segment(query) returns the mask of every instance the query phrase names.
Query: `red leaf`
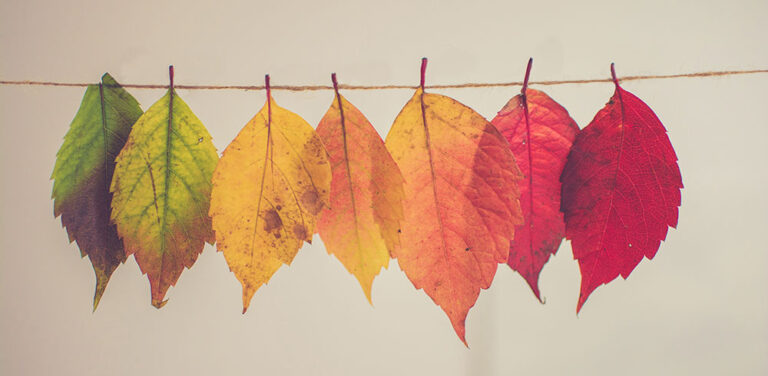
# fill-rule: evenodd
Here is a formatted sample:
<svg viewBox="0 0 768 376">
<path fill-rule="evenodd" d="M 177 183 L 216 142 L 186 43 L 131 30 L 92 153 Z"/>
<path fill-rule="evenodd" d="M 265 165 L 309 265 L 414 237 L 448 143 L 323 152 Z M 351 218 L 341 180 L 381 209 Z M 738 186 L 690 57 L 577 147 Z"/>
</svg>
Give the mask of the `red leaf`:
<svg viewBox="0 0 768 376">
<path fill-rule="evenodd" d="M 565 215 L 566 237 L 572 241 L 574 258 L 578 260 L 582 276 L 581 292 L 577 308 L 577 313 L 593 290 L 602 284 L 608 283 L 620 275 L 626 279 L 643 257 L 653 258 L 667 233 L 668 226 L 676 227 L 681 199 L 680 190 L 683 186 L 675 152 L 666 134 L 666 130 L 651 109 L 638 98 L 620 87 L 611 66 L 616 89 L 609 102 L 577 136 L 562 175 L 562 209 Z"/>
<path fill-rule="evenodd" d="M 520 203 L 525 223 L 516 227 L 514 240 L 511 244 L 508 265 L 521 274 L 527 282 L 537 298 L 541 300 L 538 284 L 539 274 L 551 255 L 555 254 L 564 236 L 565 226 L 560 208 L 561 183 L 559 179 L 574 139 L 579 129 L 564 108 L 544 93 L 526 88 L 532 61 L 530 59 L 521 93 L 511 99 L 491 122 L 502 133 L 509 143 L 519 168 L 525 177 L 520 183 Z"/>
</svg>

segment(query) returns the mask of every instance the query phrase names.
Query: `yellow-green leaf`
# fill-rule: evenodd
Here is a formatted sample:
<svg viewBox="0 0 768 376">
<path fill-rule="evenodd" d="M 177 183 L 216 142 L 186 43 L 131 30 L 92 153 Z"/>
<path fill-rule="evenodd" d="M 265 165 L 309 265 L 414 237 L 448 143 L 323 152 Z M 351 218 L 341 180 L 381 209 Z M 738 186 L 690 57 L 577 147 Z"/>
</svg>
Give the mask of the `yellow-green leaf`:
<svg viewBox="0 0 768 376">
<path fill-rule="evenodd" d="M 150 282 L 153 306 L 160 308 L 165 304 L 164 297 L 169 287 L 175 284 L 184 268 L 191 267 L 207 241 L 212 244 L 214 239 L 208 215 L 210 201 L 211 177 L 217 162 L 218 156 L 207 130 L 182 99 L 171 89 L 136 122 L 124 148 L 119 155 L 111 187 L 113 193 L 112 216 L 128 254 L 133 254 L 143 273 L 147 274 Z"/>
</svg>

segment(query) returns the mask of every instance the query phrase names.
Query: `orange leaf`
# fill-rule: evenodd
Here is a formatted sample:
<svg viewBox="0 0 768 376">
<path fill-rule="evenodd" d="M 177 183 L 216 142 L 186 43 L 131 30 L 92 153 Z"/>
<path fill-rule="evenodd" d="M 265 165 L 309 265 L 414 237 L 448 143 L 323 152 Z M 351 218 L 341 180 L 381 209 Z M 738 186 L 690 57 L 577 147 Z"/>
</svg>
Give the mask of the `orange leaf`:
<svg viewBox="0 0 768 376">
<path fill-rule="evenodd" d="M 377 132 L 363 114 L 338 93 L 335 73 L 333 79 L 336 94 L 331 106 L 317 127 L 317 132 L 329 153 L 333 176 L 331 185 L 330 208 L 324 209 L 318 224 L 318 231 L 329 253 L 334 254 L 358 280 L 367 298 L 371 303 L 371 286 L 376 275 L 389 264 L 390 254 L 398 246 L 400 223 L 403 217 L 402 201 L 404 196 L 402 175 Z"/>
<path fill-rule="evenodd" d="M 514 235 L 515 225 L 523 223 L 519 202 L 518 182 L 521 176 L 507 142 L 501 134 L 479 114 L 451 98 L 440 95 L 423 93 L 426 58 L 422 64 L 422 81 L 421 86 L 397 117 L 386 139 L 387 147 L 398 164 L 405 179 L 405 218 L 402 226 L 401 249 L 396 252 L 399 264 L 416 288 L 422 288 L 447 314 L 457 334 L 465 344 L 465 318 L 478 297 L 480 290 L 490 286 L 498 265 L 508 260 L 510 240 Z"/>
<path fill-rule="evenodd" d="M 262 285 L 284 264 L 290 264 L 304 242 L 311 242 L 318 214 L 328 205 L 331 175 L 326 152 L 314 129 L 299 116 L 278 106 L 271 97 L 267 78 L 267 102 L 258 114 L 252 118 L 225 150 L 214 172 L 210 214 L 218 248 L 224 255 L 231 270 L 243 285 L 243 313 L 246 310 L 255 291 Z"/>
</svg>

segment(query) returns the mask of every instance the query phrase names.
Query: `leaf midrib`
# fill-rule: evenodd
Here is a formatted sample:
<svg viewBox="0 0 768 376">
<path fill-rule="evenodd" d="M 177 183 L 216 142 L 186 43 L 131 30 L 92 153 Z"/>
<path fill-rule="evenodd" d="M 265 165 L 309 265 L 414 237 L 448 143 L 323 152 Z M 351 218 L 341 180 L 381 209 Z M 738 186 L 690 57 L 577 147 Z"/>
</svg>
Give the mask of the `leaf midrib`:
<svg viewBox="0 0 768 376">
<path fill-rule="evenodd" d="M 448 248 L 445 237 L 446 237 L 445 230 L 440 208 L 440 204 L 437 191 L 437 179 L 435 173 L 435 169 L 431 147 L 431 142 L 428 125 L 427 126 L 426 107 L 424 100 L 424 93 L 423 88 L 419 96 L 421 111 L 422 123 L 425 133 L 425 144 L 427 151 L 430 168 L 431 179 L 432 183 L 434 201 L 435 205 L 436 216 L 439 225 L 441 236 L 440 236 L 443 247 L 445 259 L 449 259 L 449 255 Z"/>
<path fill-rule="evenodd" d="M 163 193 L 164 197 L 163 210 L 160 233 L 161 247 L 160 245 L 161 255 L 160 267 L 161 275 L 164 268 L 166 245 L 166 236 L 168 204 L 170 171 L 171 167 L 171 163 L 172 137 L 173 133 L 172 129 L 173 121 L 173 106 L 174 90 L 172 86 L 169 89 L 169 97 L 168 120 L 165 155 L 166 153 L 166 164 L 164 186 Z M 155 201 L 157 200 L 156 193 L 155 195 Z M 158 282 L 159 286 L 162 278 Z"/>
<path fill-rule="evenodd" d="M 361 241 L 359 227 L 358 214 L 353 188 L 352 190 L 353 184 L 350 167 L 347 138 L 346 124 L 343 109 L 343 105 L 341 97 L 337 90 L 336 95 L 339 108 L 340 121 L 343 145 L 344 158 L 344 162 L 348 183 L 350 199 L 353 213 L 354 227 L 356 246 L 358 253 L 359 264 L 362 268 L 363 262 L 362 256 L 363 252 Z"/>
<path fill-rule="evenodd" d="M 612 183 L 611 194 L 608 207 L 608 214 L 605 221 L 600 239 L 598 243 L 599 249 L 598 248 L 599 256 L 602 256 L 605 252 L 605 248 L 603 245 L 604 239 L 613 207 L 613 202 L 616 192 L 616 183 L 620 167 L 621 158 L 623 150 L 626 123 L 625 118 L 624 103 L 621 96 L 621 89 L 616 85 L 616 95 L 619 103 L 619 107 L 621 115 L 619 147 L 616 159 L 616 167 Z M 587 286 L 590 286 L 594 278 L 594 271 L 589 277 Z M 595 257 L 595 265 L 598 261 L 598 257 Z"/>
</svg>

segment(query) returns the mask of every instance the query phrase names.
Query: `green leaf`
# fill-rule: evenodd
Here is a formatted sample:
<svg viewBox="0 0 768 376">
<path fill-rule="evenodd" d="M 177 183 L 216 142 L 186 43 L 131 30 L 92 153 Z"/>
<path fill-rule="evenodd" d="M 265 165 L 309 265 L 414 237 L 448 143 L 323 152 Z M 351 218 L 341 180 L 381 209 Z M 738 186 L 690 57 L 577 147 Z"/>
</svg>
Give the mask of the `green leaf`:
<svg viewBox="0 0 768 376">
<path fill-rule="evenodd" d="M 115 157 L 124 145 L 132 126 L 142 113 L 139 103 L 107 73 L 102 76 L 102 84 L 88 86 L 80 107 L 64 139 L 64 143 L 58 152 L 55 166 L 51 177 L 54 181 L 52 196 L 54 200 L 54 216 L 61 216 L 62 225 L 66 228 L 71 242 L 76 241 L 82 256 L 88 255 L 96 275 L 96 286 L 93 305 L 95 310 L 113 272 L 126 258 L 122 243 L 118 237 L 115 225 L 110 222 L 111 203 L 112 197 L 109 188 L 115 165 Z"/>
<path fill-rule="evenodd" d="M 150 282 L 153 306 L 160 308 L 165 304 L 164 298 L 169 287 L 175 284 L 184 268 L 193 265 L 206 242 L 213 244 L 214 237 L 208 212 L 210 203 L 211 177 L 218 160 L 218 155 L 207 130 L 182 99 L 171 88 L 160 100 L 150 107 L 135 124 L 127 142 L 117 159 L 117 163 L 111 189 L 114 195 L 112 203 L 112 218 L 124 243 L 128 255 L 133 254 L 143 273 L 147 274 Z"/>
</svg>

